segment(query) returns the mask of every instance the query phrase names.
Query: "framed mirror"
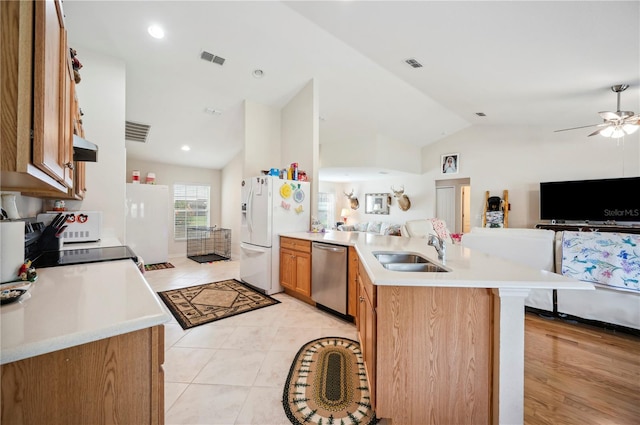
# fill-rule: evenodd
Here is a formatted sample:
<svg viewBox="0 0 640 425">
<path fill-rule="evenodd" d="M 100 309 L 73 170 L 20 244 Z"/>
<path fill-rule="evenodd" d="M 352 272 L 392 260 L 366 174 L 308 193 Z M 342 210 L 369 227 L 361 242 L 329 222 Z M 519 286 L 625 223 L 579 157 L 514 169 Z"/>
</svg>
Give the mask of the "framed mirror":
<svg viewBox="0 0 640 425">
<path fill-rule="evenodd" d="M 392 196 L 388 193 L 369 193 L 365 195 L 365 214 L 384 214 L 388 215 L 389 213 L 390 197 Z"/>
</svg>

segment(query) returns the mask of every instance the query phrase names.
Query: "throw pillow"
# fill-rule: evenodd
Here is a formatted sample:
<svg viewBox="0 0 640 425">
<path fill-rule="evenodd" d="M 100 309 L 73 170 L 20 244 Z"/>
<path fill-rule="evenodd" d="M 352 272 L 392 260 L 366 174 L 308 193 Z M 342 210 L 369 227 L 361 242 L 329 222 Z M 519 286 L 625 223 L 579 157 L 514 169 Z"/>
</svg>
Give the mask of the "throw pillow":
<svg viewBox="0 0 640 425">
<path fill-rule="evenodd" d="M 380 234 L 380 230 L 382 223 L 380 222 L 370 222 L 366 230 L 369 234 L 370 233 Z"/>
<path fill-rule="evenodd" d="M 388 227 L 385 232 L 384 235 L 401 236 L 401 225 L 399 224 L 393 224 Z"/>
</svg>

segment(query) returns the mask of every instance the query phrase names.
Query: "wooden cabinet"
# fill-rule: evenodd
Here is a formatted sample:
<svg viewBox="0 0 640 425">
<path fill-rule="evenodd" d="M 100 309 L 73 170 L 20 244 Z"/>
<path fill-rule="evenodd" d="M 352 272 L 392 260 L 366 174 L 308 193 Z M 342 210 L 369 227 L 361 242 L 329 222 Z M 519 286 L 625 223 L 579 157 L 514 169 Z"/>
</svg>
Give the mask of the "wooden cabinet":
<svg viewBox="0 0 640 425">
<path fill-rule="evenodd" d="M 70 65 L 63 11 L 60 0 L 0 2 L 1 36 L 2 56 L 0 60 L 0 72 L 4 81 L 0 88 L 0 97 L 2 104 L 1 124 L 2 176 L 2 189 L 24 192 L 37 191 L 51 191 L 53 196 L 57 191 L 62 196 L 74 187 L 73 158 L 73 112 L 74 86 L 73 73 Z"/>
<path fill-rule="evenodd" d="M 164 326 L 160 325 L 33 357 L 0 366 L 2 380 L 1 409 L 1 422 L 8 424 L 95 424 L 104 423 L 137 424 L 164 424 L 164 375 L 162 367 L 164 360 Z"/>
<path fill-rule="evenodd" d="M 357 278 L 358 282 L 357 324 L 358 334 L 369 385 L 372 409 L 376 408 L 377 346 L 377 324 L 376 305 L 377 299 L 376 295 L 377 289 L 372 284 L 362 265 L 360 265 Z"/>
<path fill-rule="evenodd" d="M 348 250 L 348 293 L 347 314 L 355 318 L 357 315 L 357 291 L 358 284 L 357 280 L 359 263 L 358 255 L 354 247 L 350 246 Z"/>
<path fill-rule="evenodd" d="M 280 242 L 280 283 L 285 289 L 306 297 L 311 297 L 311 242 L 292 238 L 281 237 Z"/>
<path fill-rule="evenodd" d="M 461 423 L 488 424 L 492 422 L 492 360 L 493 298 L 490 290 L 483 288 L 411 287 L 404 286 L 373 285 L 361 263 L 358 273 L 357 329 L 369 384 L 372 404 L 379 418 L 389 418 L 392 422 L 407 425 L 423 425 L 427 417 L 429 423 Z"/>
</svg>

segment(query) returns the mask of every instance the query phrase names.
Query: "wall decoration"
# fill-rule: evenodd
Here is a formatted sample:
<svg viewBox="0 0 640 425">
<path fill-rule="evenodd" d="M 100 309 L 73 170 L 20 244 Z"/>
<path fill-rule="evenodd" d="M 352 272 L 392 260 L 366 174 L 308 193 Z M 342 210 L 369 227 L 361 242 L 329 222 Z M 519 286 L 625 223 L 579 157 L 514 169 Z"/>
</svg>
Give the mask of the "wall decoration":
<svg viewBox="0 0 640 425">
<path fill-rule="evenodd" d="M 348 194 L 345 192 L 343 192 L 345 196 L 349 199 L 350 203 L 351 209 L 355 210 L 359 208 L 359 202 L 356 195 L 355 197 L 353 188 L 350 194 Z"/>
<path fill-rule="evenodd" d="M 411 207 L 411 203 L 410 200 L 406 194 L 404 194 L 404 186 L 399 190 L 396 191 L 392 185 L 391 189 L 394 195 L 392 195 L 396 198 L 398 205 L 398 206 L 402 211 L 406 211 Z"/>
<path fill-rule="evenodd" d="M 368 194 L 365 194 L 365 214 L 383 214 L 388 215 L 391 196 L 389 193 L 372 193 Z"/>
<path fill-rule="evenodd" d="M 459 170 L 460 163 L 459 162 L 460 157 L 458 153 L 447 154 L 441 155 L 440 166 L 441 174 L 458 174 Z"/>
</svg>

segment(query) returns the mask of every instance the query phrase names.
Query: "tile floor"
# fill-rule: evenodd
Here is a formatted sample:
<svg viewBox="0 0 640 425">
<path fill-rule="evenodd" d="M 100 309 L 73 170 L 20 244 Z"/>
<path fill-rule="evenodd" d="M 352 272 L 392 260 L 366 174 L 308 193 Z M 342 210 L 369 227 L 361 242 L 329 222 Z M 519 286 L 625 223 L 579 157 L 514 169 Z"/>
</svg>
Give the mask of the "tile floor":
<svg viewBox="0 0 640 425">
<path fill-rule="evenodd" d="M 271 425 L 290 424 L 284 412 L 281 401 L 285 381 L 295 354 L 308 341 L 325 336 L 341 336 L 357 340 L 356 326 L 282 293 L 273 296 L 282 303 L 186 330 L 173 320 L 165 325 L 165 424 L 209 424 L 244 425 L 252 424 Z M 155 292 L 239 277 L 239 262 L 233 261 L 200 264 L 186 258 L 169 258 L 175 268 L 145 272 L 145 277 Z"/>
</svg>

